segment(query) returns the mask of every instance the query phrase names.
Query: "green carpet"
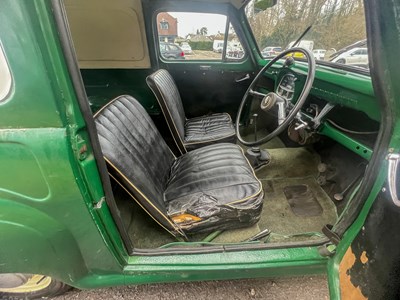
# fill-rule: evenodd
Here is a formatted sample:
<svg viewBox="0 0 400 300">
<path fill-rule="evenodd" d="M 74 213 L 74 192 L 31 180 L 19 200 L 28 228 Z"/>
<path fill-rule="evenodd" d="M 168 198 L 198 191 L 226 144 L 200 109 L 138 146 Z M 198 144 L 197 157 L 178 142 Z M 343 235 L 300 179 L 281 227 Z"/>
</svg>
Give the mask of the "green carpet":
<svg viewBox="0 0 400 300">
<path fill-rule="evenodd" d="M 323 226 L 327 224 L 333 224 L 337 218 L 336 208 L 334 204 L 319 185 L 314 177 L 303 177 L 301 178 L 271 179 L 263 179 L 262 181 L 265 193 L 264 204 L 261 219 L 258 224 L 261 230 L 268 228 L 273 233 L 281 235 L 293 235 L 310 232 L 321 232 Z M 314 196 L 323 209 L 322 214 L 318 216 L 307 217 L 301 216 L 297 216 L 290 207 L 283 190 L 286 186 L 299 185 L 307 185 Z M 288 241 L 292 239 L 282 237 L 284 240 Z M 278 236 L 276 240 L 282 240 Z M 298 236 L 295 240 L 299 240 Z"/>
<path fill-rule="evenodd" d="M 319 156 L 305 148 L 280 148 L 276 149 L 269 149 L 268 151 L 271 156 L 271 160 L 268 165 L 262 167 L 256 171 L 256 174 L 259 179 L 271 179 L 301 177 L 314 176 L 318 175 L 317 167 L 320 162 Z"/>
<path fill-rule="evenodd" d="M 273 234 L 269 240 L 270 242 L 283 240 L 289 241 L 309 239 L 311 237 L 306 236 L 286 237 L 287 236 L 310 232 L 321 232 L 322 227 L 327 224 L 333 224 L 337 218 L 337 212 L 334 204 L 324 191 L 318 184 L 316 180 L 318 173 L 317 167 L 320 162 L 319 156 L 312 151 L 306 148 L 283 148 L 279 149 L 270 149 L 271 159 L 269 164 L 256 171 L 256 175 L 262 182 L 265 194 L 264 203 L 261 219 L 258 224 L 261 230 L 268 228 Z M 283 190 L 287 186 L 293 186 L 296 185 L 307 185 L 316 199 L 323 209 L 322 215 L 312 217 L 296 216 L 291 209 Z"/>
<path fill-rule="evenodd" d="M 244 241 L 260 232 L 260 229 L 258 223 L 250 227 L 231 230 L 225 231 L 223 232 L 215 238 L 212 242 L 219 243 L 236 243 Z"/>
</svg>

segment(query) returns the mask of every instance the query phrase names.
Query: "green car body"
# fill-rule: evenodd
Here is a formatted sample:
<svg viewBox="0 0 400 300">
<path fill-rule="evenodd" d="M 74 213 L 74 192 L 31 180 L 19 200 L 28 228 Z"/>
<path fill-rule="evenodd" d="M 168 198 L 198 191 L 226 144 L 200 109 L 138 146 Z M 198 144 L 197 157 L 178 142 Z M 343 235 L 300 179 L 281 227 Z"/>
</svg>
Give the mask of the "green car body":
<svg viewBox="0 0 400 300">
<path fill-rule="evenodd" d="M 44 274 L 74 287 L 85 289 L 128 284 L 283 276 L 309 274 L 328 274 L 331 299 L 340 299 L 339 264 L 365 223 L 371 209 L 386 183 L 388 169 L 387 154 L 398 152 L 400 146 L 398 116 L 399 111 L 400 87 L 398 83 L 400 69 L 394 49 L 400 49 L 399 26 L 396 19 L 400 4 L 390 1 L 381 4 L 376 1 L 366 1 L 368 35 L 377 39 L 372 57 L 376 64 L 371 67 L 371 74 L 336 69 L 322 63 L 317 69 L 313 95 L 362 111 L 371 119 L 381 123 L 379 141 L 374 147 L 363 144 L 326 124 L 320 129 L 320 133 L 333 139 L 371 163 L 369 172 L 357 195 L 362 205 L 353 210 L 349 209 L 347 215 L 352 221 L 342 234 L 338 245 L 329 242 L 286 247 L 268 247 L 258 246 L 248 249 L 246 245 L 226 246 L 203 252 L 161 252 L 148 253 L 130 250 L 119 229 L 111 200 L 106 195 L 107 186 L 99 170 L 105 165 L 95 159 L 99 152 L 90 132 L 90 125 L 85 117 L 90 109 L 96 110 L 122 92 L 129 94 L 140 94 L 144 107 L 152 114 L 158 114 L 159 110 L 144 80 L 154 67 L 123 75 L 122 70 L 81 70 L 91 105 L 80 102 L 85 92 L 76 88 L 82 79 L 71 71 L 71 64 L 59 17 L 63 2 L 40 0 L 3 0 L 0 4 L 0 45 L 5 55 L 12 77 L 11 87 L 6 97 L 0 101 L 0 273 Z M 253 59 L 259 68 L 266 64 L 242 18 L 240 9 L 235 14 L 239 20 Z M 249 59 L 223 66 L 233 72 L 245 72 L 255 69 Z M 106 77 L 108 82 L 121 80 L 109 88 L 92 86 L 90 82 L 100 81 Z M 187 62 L 186 69 L 195 69 L 198 65 Z M 224 63 L 209 63 L 217 68 Z M 123 85 L 133 79 L 132 86 Z M 356 97 L 358 102 L 348 101 Z M 300 64 L 297 69 L 307 68 Z M 155 51 L 155 45 L 149 47 Z"/>
</svg>

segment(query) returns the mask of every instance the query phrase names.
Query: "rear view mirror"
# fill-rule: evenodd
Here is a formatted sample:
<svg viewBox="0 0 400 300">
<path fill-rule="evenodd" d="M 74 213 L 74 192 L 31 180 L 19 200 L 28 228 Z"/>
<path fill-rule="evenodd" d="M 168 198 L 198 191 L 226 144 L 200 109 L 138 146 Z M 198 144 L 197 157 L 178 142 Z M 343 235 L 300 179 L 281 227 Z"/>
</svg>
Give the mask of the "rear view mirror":
<svg viewBox="0 0 400 300">
<path fill-rule="evenodd" d="M 254 7 L 256 10 L 263 11 L 267 9 L 276 5 L 278 0 L 256 0 L 254 4 Z"/>
</svg>

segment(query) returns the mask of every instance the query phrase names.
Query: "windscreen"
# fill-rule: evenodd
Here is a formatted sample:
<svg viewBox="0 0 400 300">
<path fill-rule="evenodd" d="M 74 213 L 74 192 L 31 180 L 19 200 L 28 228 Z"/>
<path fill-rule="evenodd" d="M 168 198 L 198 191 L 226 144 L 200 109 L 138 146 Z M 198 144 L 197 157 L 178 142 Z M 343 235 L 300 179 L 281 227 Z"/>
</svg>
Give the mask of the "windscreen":
<svg viewBox="0 0 400 300">
<path fill-rule="evenodd" d="M 292 47 L 309 26 L 312 27 L 296 45 L 310 50 L 317 61 L 328 61 L 333 63 L 351 66 L 357 68 L 368 68 L 368 52 L 366 40 L 366 33 L 363 0 L 278 0 L 276 5 L 263 11 L 257 10 L 251 1 L 246 9 L 246 14 L 263 57 L 267 58 L 275 56 L 285 49 Z"/>
</svg>

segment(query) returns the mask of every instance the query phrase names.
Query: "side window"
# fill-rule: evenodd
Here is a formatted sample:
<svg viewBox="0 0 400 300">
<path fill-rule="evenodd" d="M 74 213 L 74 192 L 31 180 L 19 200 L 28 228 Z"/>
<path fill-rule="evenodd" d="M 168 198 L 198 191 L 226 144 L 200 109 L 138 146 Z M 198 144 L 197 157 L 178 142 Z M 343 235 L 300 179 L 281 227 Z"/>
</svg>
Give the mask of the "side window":
<svg viewBox="0 0 400 300">
<path fill-rule="evenodd" d="M 362 50 L 355 50 L 357 51 L 353 52 L 353 55 L 358 55 L 362 54 Z"/>
<path fill-rule="evenodd" d="M 161 57 L 166 60 L 215 60 L 236 61 L 244 58 L 245 52 L 232 24 L 228 21 L 227 16 L 218 14 L 183 12 L 162 12 L 157 15 L 156 20 L 157 24 L 158 38 Z"/>
<path fill-rule="evenodd" d="M 0 43 L 0 102 L 4 100 L 6 98 L 10 91 L 12 83 L 12 79 L 8 64 L 6 60 L 6 58 Z"/>
</svg>

